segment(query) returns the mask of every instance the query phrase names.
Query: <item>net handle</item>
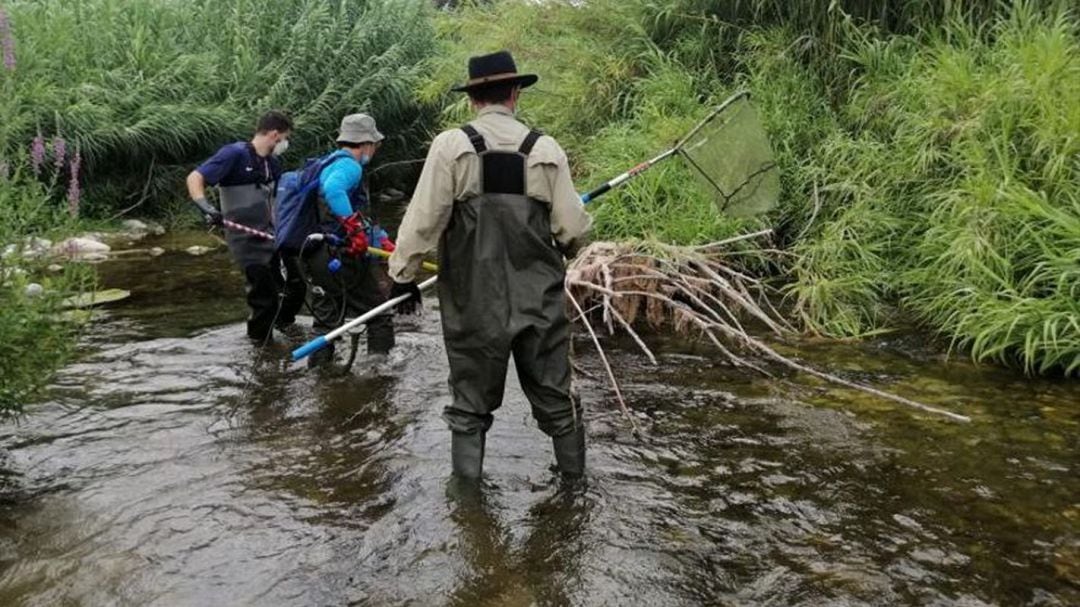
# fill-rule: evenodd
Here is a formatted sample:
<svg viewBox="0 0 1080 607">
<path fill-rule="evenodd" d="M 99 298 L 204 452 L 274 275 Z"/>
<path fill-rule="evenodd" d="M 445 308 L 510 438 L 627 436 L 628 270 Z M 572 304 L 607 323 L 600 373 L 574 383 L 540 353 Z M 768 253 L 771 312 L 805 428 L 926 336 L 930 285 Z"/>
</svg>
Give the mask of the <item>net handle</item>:
<svg viewBox="0 0 1080 607">
<path fill-rule="evenodd" d="M 714 108 L 712 112 L 703 119 L 696 125 L 680 140 L 676 144 L 673 149 L 677 152 L 682 149 L 687 142 L 703 128 L 723 112 L 730 106 L 741 99 L 750 97 L 750 90 L 740 90 L 732 95 L 719 105 Z"/>
<path fill-rule="evenodd" d="M 714 109 L 670 149 L 652 159 L 641 163 L 631 169 L 585 194 L 580 195 L 582 202 L 586 204 L 644 172 L 656 164 L 679 153 L 684 144 L 731 105 L 742 98 L 749 98 L 750 94 L 749 90 L 740 90 L 732 95 Z"/>
</svg>

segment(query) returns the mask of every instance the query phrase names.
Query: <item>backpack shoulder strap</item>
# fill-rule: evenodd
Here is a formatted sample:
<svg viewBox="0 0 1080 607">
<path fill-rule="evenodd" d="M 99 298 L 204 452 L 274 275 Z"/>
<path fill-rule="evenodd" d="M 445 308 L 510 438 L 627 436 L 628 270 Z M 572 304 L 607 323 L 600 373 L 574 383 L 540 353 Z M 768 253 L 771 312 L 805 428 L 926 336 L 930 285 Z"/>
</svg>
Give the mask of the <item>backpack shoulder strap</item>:
<svg viewBox="0 0 1080 607">
<path fill-rule="evenodd" d="M 323 172 L 338 161 L 348 157 L 343 154 L 339 154 L 335 152 L 319 160 L 311 174 L 311 182 L 317 184 Z"/>
<path fill-rule="evenodd" d="M 318 172 L 320 173 L 334 163 L 349 156 L 347 152 L 343 153 L 340 151 L 336 151 L 322 158 L 319 162 Z"/>
<path fill-rule="evenodd" d="M 537 141 L 543 134 L 536 130 L 530 130 L 519 148 L 519 152 L 526 157 L 530 154 Z"/>
<path fill-rule="evenodd" d="M 470 124 L 466 124 L 460 128 L 468 137 L 474 148 L 477 154 L 482 154 L 487 150 L 486 143 L 482 135 Z"/>
</svg>

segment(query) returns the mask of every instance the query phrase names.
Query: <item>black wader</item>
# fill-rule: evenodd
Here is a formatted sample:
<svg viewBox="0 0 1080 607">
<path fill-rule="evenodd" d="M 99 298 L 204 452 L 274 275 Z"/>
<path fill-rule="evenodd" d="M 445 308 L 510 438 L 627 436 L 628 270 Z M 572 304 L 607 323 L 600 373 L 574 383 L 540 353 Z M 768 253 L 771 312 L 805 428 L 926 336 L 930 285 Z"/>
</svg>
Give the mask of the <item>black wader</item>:
<svg viewBox="0 0 1080 607">
<path fill-rule="evenodd" d="M 531 132 L 517 152 L 488 151 L 482 137 L 470 126 L 464 127 L 481 159 L 482 195 L 454 203 L 451 219 L 440 241 L 439 299 L 453 400 L 443 413 L 453 434 L 451 450 L 455 475 L 477 479 L 481 474 L 486 430 L 492 425 L 492 413 L 501 405 L 509 356 L 513 354 L 519 381 L 541 430 L 553 438 L 560 470 L 579 476 L 584 470 L 584 435 L 579 406 L 572 397 L 569 355 L 570 324 L 565 311 L 563 257 L 552 239 L 548 204 L 526 196 L 526 160 L 540 133 Z"/>
<path fill-rule="evenodd" d="M 226 241 L 235 262 L 241 268 L 246 280 L 247 303 L 250 309 L 246 332 L 250 338 L 260 340 L 270 337 L 275 324 L 284 325 L 292 323 L 304 300 L 306 288 L 299 274 L 295 258 L 275 254 L 273 241 L 234 230 L 225 230 Z M 246 184 L 220 187 L 222 213 L 226 219 L 254 229 L 267 232 L 271 231 L 271 189 L 269 184 Z"/>
<path fill-rule="evenodd" d="M 366 257 L 356 258 L 342 254 L 338 257 L 342 266 L 335 272 L 330 272 L 331 248 L 325 244 L 320 244 L 304 254 L 303 263 L 308 277 L 313 284 L 312 309 L 315 318 L 313 325 L 316 334 L 322 335 L 340 326 L 344 320 L 356 318 L 386 301 L 386 294 L 378 277 L 383 270 L 379 262 Z M 375 317 L 367 323 L 367 351 L 373 354 L 386 354 L 395 344 L 392 311 Z M 333 351 L 331 344 L 323 350 L 329 352 L 315 359 L 315 364 L 332 359 Z"/>
</svg>

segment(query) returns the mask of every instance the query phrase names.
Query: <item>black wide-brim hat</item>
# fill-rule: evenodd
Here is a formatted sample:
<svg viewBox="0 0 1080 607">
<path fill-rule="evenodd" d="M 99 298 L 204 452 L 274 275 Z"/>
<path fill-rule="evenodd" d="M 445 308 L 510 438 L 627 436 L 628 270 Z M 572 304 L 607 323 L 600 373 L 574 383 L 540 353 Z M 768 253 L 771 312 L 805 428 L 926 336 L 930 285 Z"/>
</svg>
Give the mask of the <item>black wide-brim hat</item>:
<svg viewBox="0 0 1080 607">
<path fill-rule="evenodd" d="M 503 50 L 492 54 L 470 57 L 468 64 L 469 79 L 465 84 L 457 86 L 450 90 L 457 92 L 465 92 L 503 85 L 519 86 L 523 88 L 530 86 L 538 81 L 538 76 L 534 74 L 519 74 L 511 52 Z"/>
</svg>

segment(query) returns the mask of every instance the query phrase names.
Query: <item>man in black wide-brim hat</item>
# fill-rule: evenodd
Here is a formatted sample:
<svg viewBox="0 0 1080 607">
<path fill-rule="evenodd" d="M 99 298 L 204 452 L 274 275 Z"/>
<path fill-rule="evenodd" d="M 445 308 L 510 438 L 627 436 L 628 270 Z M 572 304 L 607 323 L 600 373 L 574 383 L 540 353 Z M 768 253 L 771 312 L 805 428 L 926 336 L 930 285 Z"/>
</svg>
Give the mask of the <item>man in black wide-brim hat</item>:
<svg viewBox="0 0 1080 607">
<path fill-rule="evenodd" d="M 566 155 L 554 139 L 529 129 L 513 117 L 520 93 L 539 79 L 535 74 L 519 74 L 511 53 L 503 51 L 469 59 L 469 81 L 453 90 L 467 93 L 478 116 L 467 125 L 438 134 L 431 145 L 424 169 L 400 227 L 396 249 L 388 264 L 395 283 L 391 297 L 407 293 L 413 296 L 398 307 L 400 312 L 414 312 L 421 297 L 414 278 L 424 257 L 438 246 L 440 252 L 439 299 L 453 401 L 443 412 L 452 432 L 452 468 L 457 477 L 480 478 L 487 432 L 493 421 L 492 412 L 501 405 L 509 356 L 513 354 L 519 380 L 541 430 L 552 437 L 559 471 L 575 477 L 584 473 L 585 439 L 580 407 L 571 394 L 569 351 L 570 328 L 564 301 L 565 258 L 571 258 L 583 243 L 592 223 L 572 183 Z"/>
</svg>

